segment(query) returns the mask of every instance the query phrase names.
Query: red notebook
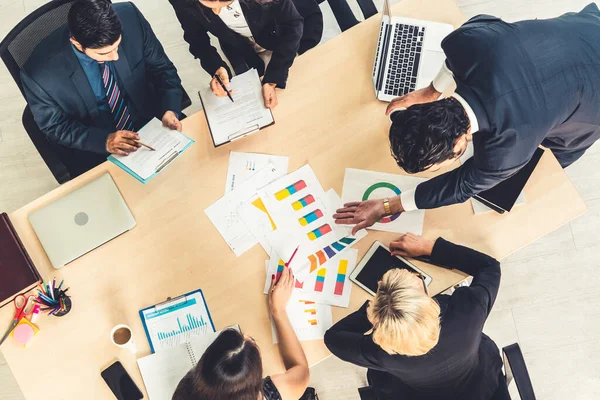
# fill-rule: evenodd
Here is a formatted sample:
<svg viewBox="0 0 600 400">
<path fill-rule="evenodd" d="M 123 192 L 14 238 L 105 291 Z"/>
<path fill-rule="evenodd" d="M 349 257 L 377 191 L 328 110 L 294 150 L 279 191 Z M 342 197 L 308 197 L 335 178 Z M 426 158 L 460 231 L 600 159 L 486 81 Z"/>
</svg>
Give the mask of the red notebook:
<svg viewBox="0 0 600 400">
<path fill-rule="evenodd" d="M 0 308 L 11 302 L 15 295 L 29 291 L 41 282 L 41 276 L 35 267 L 9 219 L 5 212 L 0 215 Z"/>
</svg>

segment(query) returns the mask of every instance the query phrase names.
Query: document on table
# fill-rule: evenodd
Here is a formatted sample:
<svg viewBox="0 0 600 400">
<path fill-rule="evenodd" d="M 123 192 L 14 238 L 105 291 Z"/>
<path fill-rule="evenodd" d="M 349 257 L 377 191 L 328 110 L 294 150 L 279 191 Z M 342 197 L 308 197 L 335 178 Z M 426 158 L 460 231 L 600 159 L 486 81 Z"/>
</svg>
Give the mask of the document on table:
<svg viewBox="0 0 600 400">
<path fill-rule="evenodd" d="M 265 107 L 262 92 L 262 84 L 255 68 L 234 77 L 230 82 L 232 92 L 233 102 L 227 97 L 219 97 L 213 94 L 210 87 L 200 90 L 199 94 L 205 113 L 215 147 L 250 134 L 274 123 L 273 115 L 269 109 Z"/>
<path fill-rule="evenodd" d="M 251 198 L 256 195 L 257 191 L 275 180 L 285 175 L 285 173 L 278 170 L 274 165 L 270 164 L 269 166 L 259 171 L 233 191 L 229 192 L 206 209 L 205 213 L 237 256 L 239 256 L 259 242 L 257 240 L 238 214 L 237 208 Z"/>
<path fill-rule="evenodd" d="M 233 190 L 248 179 L 258 171 L 272 164 L 280 171 L 287 175 L 289 159 L 288 157 L 254 153 L 235 152 L 231 151 L 225 189 L 225 193 Z"/>
<path fill-rule="evenodd" d="M 139 134 L 141 142 L 155 149 L 154 151 L 142 146 L 137 151 L 132 153 L 127 156 L 117 155 L 111 155 L 108 160 L 114 159 L 127 168 L 142 180 L 146 180 L 157 172 L 158 172 L 172 161 L 193 142 L 192 140 L 181 133 L 163 126 L 161 121 L 154 119 L 137 132 Z"/>
</svg>

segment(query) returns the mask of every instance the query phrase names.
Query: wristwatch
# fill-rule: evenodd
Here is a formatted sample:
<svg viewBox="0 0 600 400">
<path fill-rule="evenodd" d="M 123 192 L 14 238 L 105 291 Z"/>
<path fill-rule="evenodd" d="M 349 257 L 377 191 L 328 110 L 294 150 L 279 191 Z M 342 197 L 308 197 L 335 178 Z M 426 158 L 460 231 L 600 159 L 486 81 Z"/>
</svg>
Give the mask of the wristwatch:
<svg viewBox="0 0 600 400">
<path fill-rule="evenodd" d="M 384 198 L 383 201 L 384 208 L 385 212 L 385 216 L 388 216 L 392 214 L 390 205 L 389 198 Z"/>
</svg>

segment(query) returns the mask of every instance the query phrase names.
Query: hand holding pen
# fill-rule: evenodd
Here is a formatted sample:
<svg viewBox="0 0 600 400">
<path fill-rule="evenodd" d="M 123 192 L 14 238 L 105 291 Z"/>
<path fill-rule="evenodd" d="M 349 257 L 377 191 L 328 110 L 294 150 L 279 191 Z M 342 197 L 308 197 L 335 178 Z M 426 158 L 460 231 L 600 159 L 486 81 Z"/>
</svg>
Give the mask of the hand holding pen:
<svg viewBox="0 0 600 400">
<path fill-rule="evenodd" d="M 230 83 L 228 74 L 225 68 L 221 67 L 215 72 L 215 75 L 211 81 L 210 86 L 213 93 L 217 96 L 221 97 L 228 96 L 231 101 L 234 102 L 233 98 L 232 98 L 231 94 L 234 90 L 228 89 Z"/>
</svg>

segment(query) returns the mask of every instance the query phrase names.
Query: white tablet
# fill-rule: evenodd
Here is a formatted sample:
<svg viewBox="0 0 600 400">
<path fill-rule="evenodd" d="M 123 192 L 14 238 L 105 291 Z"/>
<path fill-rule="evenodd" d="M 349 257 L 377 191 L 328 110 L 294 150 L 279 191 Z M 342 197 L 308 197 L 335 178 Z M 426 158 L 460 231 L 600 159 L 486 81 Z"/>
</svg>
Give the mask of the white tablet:
<svg viewBox="0 0 600 400">
<path fill-rule="evenodd" d="M 375 297 L 378 287 L 378 283 L 386 272 L 395 268 L 405 269 L 415 273 L 421 274 L 424 278 L 425 285 L 428 286 L 432 283 L 432 278 L 424 272 L 400 256 L 393 256 L 386 245 L 376 240 L 371 247 L 354 270 L 350 276 L 350 280 Z"/>
</svg>

